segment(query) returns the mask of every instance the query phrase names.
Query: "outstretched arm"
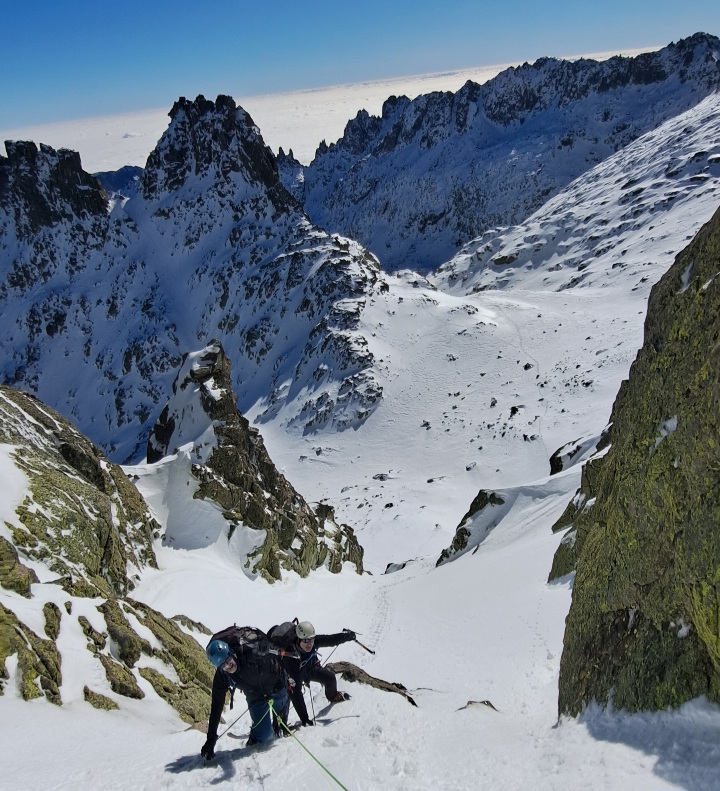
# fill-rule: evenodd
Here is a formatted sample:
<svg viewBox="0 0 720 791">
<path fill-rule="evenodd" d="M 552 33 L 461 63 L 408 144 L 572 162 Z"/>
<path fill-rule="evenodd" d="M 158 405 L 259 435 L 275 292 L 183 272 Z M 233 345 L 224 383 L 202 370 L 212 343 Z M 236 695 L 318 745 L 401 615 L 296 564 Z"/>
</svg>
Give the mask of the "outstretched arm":
<svg viewBox="0 0 720 791">
<path fill-rule="evenodd" d="M 354 640 L 356 638 L 356 634 L 351 631 L 342 631 L 344 632 L 328 635 L 317 635 L 315 638 L 315 647 L 319 648 L 323 647 L 336 646 L 346 642 Z"/>
<path fill-rule="evenodd" d="M 214 747 L 217 740 L 217 732 L 225 702 L 226 694 L 228 687 L 224 673 L 219 668 L 216 672 L 213 680 L 211 709 L 208 724 L 207 739 L 201 750 L 201 754 L 206 758 L 212 758 L 214 754 Z"/>
</svg>

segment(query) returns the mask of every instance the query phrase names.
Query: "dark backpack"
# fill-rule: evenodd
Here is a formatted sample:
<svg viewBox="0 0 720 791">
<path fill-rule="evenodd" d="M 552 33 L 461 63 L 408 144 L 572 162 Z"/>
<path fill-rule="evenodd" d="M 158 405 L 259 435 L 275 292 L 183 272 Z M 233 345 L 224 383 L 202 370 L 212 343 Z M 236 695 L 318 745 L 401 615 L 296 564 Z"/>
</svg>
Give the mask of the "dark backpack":
<svg viewBox="0 0 720 791">
<path fill-rule="evenodd" d="M 234 652 L 249 657 L 264 657 L 270 652 L 271 644 L 267 635 L 256 627 L 233 625 L 213 634 L 210 641 L 219 640 L 226 642 Z"/>
<path fill-rule="evenodd" d="M 268 632 L 268 638 L 272 644 L 283 651 L 293 651 L 295 647 L 297 617 L 292 621 L 288 621 L 278 625 L 273 626 Z"/>
<path fill-rule="evenodd" d="M 245 681 L 241 686 L 244 692 L 255 695 L 268 694 L 275 688 L 284 675 L 284 671 L 279 661 L 279 650 L 272 645 L 267 635 L 257 627 L 233 625 L 213 634 L 209 642 L 216 640 L 225 641 L 238 658 L 238 663 Z M 234 682 L 232 683 L 230 708 L 233 706 Z"/>
</svg>

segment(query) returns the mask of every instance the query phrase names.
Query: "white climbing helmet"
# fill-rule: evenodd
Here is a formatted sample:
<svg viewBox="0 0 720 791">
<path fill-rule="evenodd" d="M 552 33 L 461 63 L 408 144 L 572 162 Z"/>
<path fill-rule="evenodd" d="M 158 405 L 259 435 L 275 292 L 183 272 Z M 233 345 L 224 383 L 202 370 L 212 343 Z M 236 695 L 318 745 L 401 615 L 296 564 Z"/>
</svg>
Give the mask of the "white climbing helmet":
<svg viewBox="0 0 720 791">
<path fill-rule="evenodd" d="M 314 639 L 316 633 L 314 628 L 312 624 L 308 621 L 304 621 L 298 623 L 296 627 L 296 633 L 297 637 L 301 640 L 309 640 Z"/>
</svg>

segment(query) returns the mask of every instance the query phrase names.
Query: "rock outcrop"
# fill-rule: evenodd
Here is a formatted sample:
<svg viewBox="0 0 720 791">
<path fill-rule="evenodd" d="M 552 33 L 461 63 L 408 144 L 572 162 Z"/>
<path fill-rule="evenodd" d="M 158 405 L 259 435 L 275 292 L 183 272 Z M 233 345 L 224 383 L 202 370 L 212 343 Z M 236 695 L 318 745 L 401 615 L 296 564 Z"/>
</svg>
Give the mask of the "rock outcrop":
<svg viewBox="0 0 720 791">
<path fill-rule="evenodd" d="M 11 682 L 19 695 L 27 701 L 43 696 L 56 705 L 63 704 L 63 696 L 85 700 L 99 709 L 121 708 L 123 697 L 142 699 L 150 688 L 175 708 L 183 721 L 196 724 L 207 717 L 212 676 L 202 645 L 210 631 L 184 617 L 169 619 L 145 604 L 127 597 L 142 569 L 157 567 L 152 541 L 161 531 L 138 492 L 120 468 L 110 462 L 66 420 L 31 395 L 0 386 L 0 444 L 6 488 L 4 492 L 6 511 L 15 514 L 0 526 L 0 583 L 6 594 L 0 607 L 0 695 Z M 73 646 L 73 674 L 64 682 L 59 639 L 62 635 L 64 649 Z M 83 639 L 89 652 L 86 660 L 81 659 Z M 79 680 L 83 687 L 72 688 Z"/>
<path fill-rule="evenodd" d="M 42 563 L 53 573 L 66 591 L 78 595 L 124 595 L 134 588 L 136 574 L 147 566 L 156 567 L 152 539 L 160 527 L 149 512 L 142 498 L 119 467 L 108 462 L 101 452 L 66 420 L 30 395 L 11 388 L 0 386 L 0 440 L 7 448 L 17 470 L 27 478 L 27 495 L 17 506 L 18 524 L 12 526 L 6 539 L 28 559 Z M 26 582 L 32 582 L 31 572 L 22 573 L 22 564 L 16 563 L 9 573 L 16 579 L 25 577 Z M 8 577 L 4 573 L 0 580 L 4 587 L 17 587 L 8 583 Z"/>
<path fill-rule="evenodd" d="M 237 408 L 230 361 L 217 340 L 201 351 L 186 356 L 173 386 L 173 396 L 164 409 L 148 441 L 147 460 L 152 463 L 174 454 L 189 460 L 190 473 L 197 482 L 193 498 L 217 504 L 225 521 L 224 540 L 239 540 L 245 547 L 254 546 L 240 561 L 250 576 L 261 575 L 269 581 L 280 579 L 283 570 L 292 570 L 303 576 L 323 565 L 338 573 L 347 560 L 362 574 L 362 551 L 350 527 L 336 524 L 331 508 L 319 506 L 315 512 L 272 463 L 258 430 L 252 427 Z M 169 530 L 164 537 L 167 544 L 178 546 L 178 538 Z"/>
<path fill-rule="evenodd" d="M 720 702 L 720 450 L 720 214 L 719 210 L 652 290 L 645 326 L 644 344 L 614 404 L 607 452 L 585 465 L 581 488 L 557 526 L 569 529 L 557 554 L 553 577 L 576 570 L 560 672 L 559 713 L 576 714 L 593 700 L 631 711 L 675 706 L 701 695 Z"/>
</svg>

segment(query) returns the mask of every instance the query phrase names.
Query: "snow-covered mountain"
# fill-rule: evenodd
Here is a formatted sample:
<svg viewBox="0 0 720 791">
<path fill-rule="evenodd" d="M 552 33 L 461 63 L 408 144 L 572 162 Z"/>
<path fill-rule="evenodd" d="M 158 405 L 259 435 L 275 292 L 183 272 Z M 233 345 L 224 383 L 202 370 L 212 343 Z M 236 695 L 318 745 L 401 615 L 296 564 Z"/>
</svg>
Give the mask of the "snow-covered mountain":
<svg viewBox="0 0 720 791">
<path fill-rule="evenodd" d="M 136 196 L 109 209 L 106 194 L 97 181 L 81 170 L 77 154 L 21 143 L 7 144 L 8 158 L 0 160 L 0 234 L 2 279 L 0 305 L 3 318 L 2 380 L 32 391 L 71 419 L 116 461 L 142 455 L 148 431 L 164 402 L 182 355 L 218 338 L 231 357 L 241 410 L 264 399 L 264 420 L 290 398 L 298 405 L 291 419 L 305 429 L 328 422 L 339 428 L 356 425 L 371 413 L 382 393 L 373 376 L 366 341 L 355 330 L 359 310 L 380 281 L 377 261 L 355 242 L 332 237 L 314 228 L 279 181 L 275 161 L 248 115 L 225 96 L 214 103 L 200 97 L 193 102 L 180 99 L 172 110 L 170 126 L 149 159 Z"/>
<path fill-rule="evenodd" d="M 692 238 L 696 215 L 706 219 L 720 202 L 720 94 L 713 94 L 688 111 L 670 120 L 583 175 L 517 227 L 492 229 L 464 246 L 460 252 L 438 270 L 430 279 L 439 289 L 460 295 L 486 290 L 509 289 L 558 291 L 581 287 L 611 287 L 620 280 L 634 287 L 656 279 L 678 253 L 678 239 Z"/>
<path fill-rule="evenodd" d="M 384 104 L 381 118 L 361 112 L 347 125 L 344 136 L 334 144 L 320 147 L 308 168 L 281 156 L 281 170 L 286 186 L 301 200 L 313 222 L 326 229 L 359 240 L 380 259 L 386 269 L 411 268 L 426 272 L 449 260 L 468 240 L 495 226 L 517 224 L 565 187 L 568 183 L 632 141 L 716 92 L 720 83 L 720 41 L 714 36 L 697 34 L 658 51 L 631 58 L 617 57 L 601 62 L 582 59 L 572 62 L 548 58 L 508 69 L 483 85 L 468 82 L 458 93 L 431 93 L 414 99 L 391 97 Z"/>
<path fill-rule="evenodd" d="M 133 568 L 133 597 L 113 604 L 58 585 L 49 558 L 19 552 L 32 597 L 4 586 L 0 592 L 0 673 L 6 785 L 40 784 L 52 790 L 91 783 L 116 791 L 208 789 L 227 784 L 315 790 L 326 775 L 292 738 L 255 752 L 224 736 L 214 763 L 202 768 L 197 754 L 205 737 L 185 724 L 197 718 L 209 667 L 201 657 L 206 631 L 242 621 L 265 628 L 294 616 L 311 619 L 321 633 L 352 627 L 374 654 L 351 642 L 332 656 L 406 685 L 417 704 L 342 678 L 353 699 L 330 709 L 317 685 L 309 692 L 317 725 L 300 731 L 296 739 L 348 788 L 381 788 L 393 791 L 490 788 L 599 791 L 630 785 L 638 791 L 714 791 L 720 786 L 717 706 L 701 698 L 674 712 L 634 716 L 590 706 L 577 720 L 557 716 L 558 678 L 573 577 L 546 584 L 560 537 L 551 530 L 579 486 L 581 465 L 593 452 L 639 346 L 649 290 L 717 207 L 717 108 L 709 98 L 601 163 L 555 196 L 547 221 L 506 228 L 473 244 L 437 275 L 384 274 L 358 243 L 330 237 L 312 227 L 274 177 L 274 167 L 245 114 L 226 100 L 180 102 L 135 198 L 105 214 L 103 190 L 79 170 L 73 154 L 17 145 L 0 169 L 4 196 L 0 249 L 9 277 L 2 287 L 3 376 L 59 397 L 123 458 L 146 438 L 178 374 L 176 391 L 151 443 L 161 460 L 127 467 L 161 529 L 152 544 L 157 567 Z M 324 564 L 304 578 L 290 570 L 274 585 L 242 571 L 238 543 L 217 528 L 218 509 L 198 500 L 187 467 L 226 440 L 225 414 L 195 410 L 217 394 L 214 375 L 196 351 L 217 337 L 231 361 L 238 402 L 287 480 L 317 511 L 331 505 L 365 548 L 365 574 L 332 574 Z M 7 550 L 28 511 L 42 525 L 44 504 L 35 501 L 16 460 L 33 467 L 12 435 L 0 448 L 2 572 L 16 561 Z M 41 700 L 43 631 L 59 653 L 50 657 L 62 708 Z M 229 733 L 244 739 L 248 721 L 236 699 Z M 184 691 L 185 723 L 168 703 L 177 687 Z M 18 423 L 38 430 L 49 453 L 55 441 L 22 414 Z M 549 220 L 563 217 L 563 239 Z M 364 408 L 361 395 L 383 393 Z"/>
<path fill-rule="evenodd" d="M 488 232 L 427 280 L 402 274 L 388 279 L 389 291 L 374 298 L 362 313 L 361 326 L 377 359 L 383 400 L 369 422 L 350 436 L 298 436 L 273 423 L 262 428 L 270 454 L 300 490 L 312 500 L 325 498 L 336 507 L 339 518 L 358 529 L 367 565 L 405 561 L 410 556 L 392 556 L 399 535 L 412 533 L 414 552 L 438 558 L 452 543 L 445 526 L 450 514 L 458 526 L 481 488 L 509 502 L 541 471 L 549 473 L 552 454 L 567 444 L 571 464 L 584 461 L 607 423 L 615 395 L 641 342 L 648 292 L 720 203 L 720 100 L 716 94 L 624 148 L 576 180 L 521 225 Z M 400 515 L 410 500 L 420 508 L 410 524 Z M 359 479 L 351 467 L 360 463 L 368 470 Z"/>
</svg>

